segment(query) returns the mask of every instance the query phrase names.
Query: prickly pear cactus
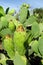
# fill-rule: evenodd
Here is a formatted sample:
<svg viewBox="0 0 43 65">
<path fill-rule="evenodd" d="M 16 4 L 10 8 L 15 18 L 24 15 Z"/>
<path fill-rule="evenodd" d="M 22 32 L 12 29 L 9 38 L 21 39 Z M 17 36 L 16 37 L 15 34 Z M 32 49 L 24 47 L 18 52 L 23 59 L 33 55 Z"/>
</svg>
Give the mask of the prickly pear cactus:
<svg viewBox="0 0 43 65">
<path fill-rule="evenodd" d="M 36 40 L 32 42 L 31 46 L 32 50 L 36 53 L 38 53 L 38 44 L 39 44 L 37 40 Z"/>
<path fill-rule="evenodd" d="M 15 53 L 13 44 L 13 40 L 12 39 L 8 34 L 3 41 L 3 46 L 4 48 L 7 52 L 8 56 L 12 59 L 14 58 Z"/>
<path fill-rule="evenodd" d="M 14 15 L 15 11 L 13 8 L 12 10 L 8 11 L 9 16 L 10 15 Z"/>
<path fill-rule="evenodd" d="M 18 51 L 20 55 L 24 55 L 25 54 L 25 50 L 24 43 L 26 40 L 26 32 L 22 26 L 20 24 L 20 27 L 19 25 L 17 29 L 14 33 L 14 44 L 15 50 L 17 50 Z"/>
<path fill-rule="evenodd" d="M 40 38 L 39 41 L 39 46 L 38 46 L 40 54 L 43 56 L 43 38 Z"/>
<path fill-rule="evenodd" d="M 15 24 L 13 23 L 15 22 L 10 21 L 8 26 L 11 31 L 14 31 L 16 28 Z"/>
<path fill-rule="evenodd" d="M 0 35 L 3 39 L 8 33 L 11 37 L 12 35 L 13 34 L 9 28 L 6 28 L 0 31 Z"/>
<path fill-rule="evenodd" d="M 1 22 L 2 28 L 7 28 L 8 27 L 8 23 L 7 19 L 3 16 L 2 18 L 1 16 Z"/>
<path fill-rule="evenodd" d="M 26 65 L 27 64 L 27 60 L 25 56 L 18 55 L 20 54 L 16 51 L 14 59 L 14 65 Z"/>
<path fill-rule="evenodd" d="M 21 8 L 20 13 L 20 18 L 19 19 L 21 23 L 24 23 L 26 20 L 28 13 L 28 9 L 24 4 Z"/>
</svg>

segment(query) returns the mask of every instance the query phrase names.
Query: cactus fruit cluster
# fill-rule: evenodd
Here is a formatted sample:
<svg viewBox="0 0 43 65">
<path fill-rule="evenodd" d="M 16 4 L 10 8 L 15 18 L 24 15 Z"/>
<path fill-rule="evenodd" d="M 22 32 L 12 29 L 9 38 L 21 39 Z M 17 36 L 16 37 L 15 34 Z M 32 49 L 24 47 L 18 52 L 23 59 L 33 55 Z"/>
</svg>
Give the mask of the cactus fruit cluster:
<svg viewBox="0 0 43 65">
<path fill-rule="evenodd" d="M 15 10 L 13 9 L 9 11 L 9 8 L 6 9 L 6 12 L 4 12 L 4 10 L 2 6 L 0 6 L 0 65 L 43 65 L 43 16 L 42 18 L 39 22 L 37 19 L 38 19 L 34 14 L 30 15 L 29 7 L 31 7 L 29 5 L 24 3 L 21 7 L 20 10 L 20 12 L 15 14 Z"/>
</svg>

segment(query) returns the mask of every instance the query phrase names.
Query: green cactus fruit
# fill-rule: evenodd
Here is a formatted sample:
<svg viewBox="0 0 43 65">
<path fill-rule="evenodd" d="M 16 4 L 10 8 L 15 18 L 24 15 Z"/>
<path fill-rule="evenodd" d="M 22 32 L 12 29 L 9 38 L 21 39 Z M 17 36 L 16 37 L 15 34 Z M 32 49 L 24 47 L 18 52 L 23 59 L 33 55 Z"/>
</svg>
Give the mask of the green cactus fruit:
<svg viewBox="0 0 43 65">
<path fill-rule="evenodd" d="M 12 37 L 11 39 L 10 35 L 7 35 L 4 40 L 3 43 L 3 47 L 7 52 L 8 56 L 12 59 L 14 58 L 15 53 L 13 43 Z"/>
<path fill-rule="evenodd" d="M 16 27 L 13 21 L 12 20 L 10 21 L 8 26 L 11 31 L 13 31 L 17 28 Z"/>
<path fill-rule="evenodd" d="M 14 20 L 14 24 L 16 25 L 16 29 L 19 25 L 23 25 L 20 23 L 21 22 L 15 19 Z"/>
<path fill-rule="evenodd" d="M 25 50 L 24 43 L 26 40 L 26 32 L 22 26 L 21 24 L 20 27 L 19 25 L 17 29 L 14 33 L 14 42 L 15 50 L 18 51 L 20 55 L 24 55 L 25 54 Z"/>
<path fill-rule="evenodd" d="M 20 11 L 20 18 L 19 19 L 21 23 L 24 23 L 26 20 L 28 12 L 28 8 L 26 7 L 22 7 Z"/>
<path fill-rule="evenodd" d="M 28 4 L 25 5 L 27 6 L 25 7 L 30 8 L 30 5 Z"/>
<path fill-rule="evenodd" d="M 8 11 L 9 16 L 10 15 L 14 15 L 15 11 L 13 8 L 12 10 Z"/>
<path fill-rule="evenodd" d="M 26 7 L 26 3 L 25 3 L 21 5 L 23 6 L 21 7 Z"/>
<path fill-rule="evenodd" d="M 22 4 L 21 8 L 24 7 L 29 8 L 30 6 L 30 5 L 25 3 L 23 4 Z"/>
</svg>

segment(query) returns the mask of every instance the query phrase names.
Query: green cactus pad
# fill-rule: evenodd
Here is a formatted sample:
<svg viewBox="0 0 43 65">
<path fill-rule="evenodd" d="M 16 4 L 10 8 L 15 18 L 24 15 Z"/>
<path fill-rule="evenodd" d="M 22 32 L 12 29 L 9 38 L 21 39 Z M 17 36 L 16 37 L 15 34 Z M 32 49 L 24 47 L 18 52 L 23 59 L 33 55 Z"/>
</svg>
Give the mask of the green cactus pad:
<svg viewBox="0 0 43 65">
<path fill-rule="evenodd" d="M 38 46 L 40 54 L 43 56 L 43 38 L 40 38 L 39 41 L 39 45 Z"/>
<path fill-rule="evenodd" d="M 26 54 L 25 53 L 24 43 L 26 40 L 26 32 L 25 31 L 23 32 L 19 32 L 15 31 L 14 34 L 14 45 L 16 50 L 22 55 Z"/>
<path fill-rule="evenodd" d="M 13 43 L 13 41 L 11 37 L 10 38 L 8 34 L 3 41 L 3 46 L 4 48 L 7 52 L 8 56 L 12 59 L 14 58 L 15 53 Z"/>
</svg>

